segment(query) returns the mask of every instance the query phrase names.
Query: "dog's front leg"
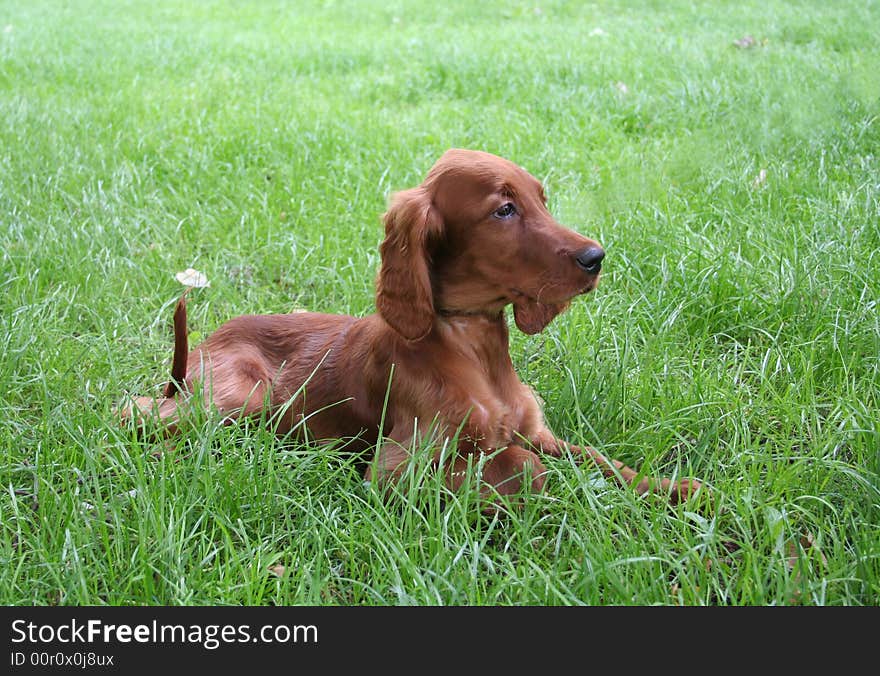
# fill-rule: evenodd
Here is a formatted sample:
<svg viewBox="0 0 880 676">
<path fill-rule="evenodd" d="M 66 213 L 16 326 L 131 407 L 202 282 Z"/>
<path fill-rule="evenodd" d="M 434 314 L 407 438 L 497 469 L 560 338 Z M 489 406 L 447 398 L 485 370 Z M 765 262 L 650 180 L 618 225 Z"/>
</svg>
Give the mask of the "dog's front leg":
<svg viewBox="0 0 880 676">
<path fill-rule="evenodd" d="M 546 469 L 535 452 L 514 444 L 503 448 L 484 451 L 478 448 L 472 448 L 464 452 L 456 452 L 444 464 L 438 451 L 431 460 L 434 468 L 443 472 L 446 485 L 452 492 L 457 492 L 467 485 L 470 477 L 479 476 L 479 495 L 484 502 L 484 511 L 492 512 L 497 509 L 499 498 L 514 496 L 522 491 L 533 493 L 540 493 L 545 482 Z M 364 478 L 375 485 L 382 493 L 386 492 L 403 476 L 413 459 L 411 450 L 412 438 L 398 442 L 391 436 L 380 446 L 370 465 L 366 468 Z"/>
<path fill-rule="evenodd" d="M 667 478 L 644 477 L 618 460 L 608 458 L 589 446 L 577 446 L 558 439 L 549 429 L 543 427 L 530 441 L 533 446 L 540 451 L 553 457 L 561 457 L 567 453 L 572 454 L 579 462 L 588 459 L 597 465 L 605 476 L 614 478 L 623 483 L 631 486 L 640 494 L 651 492 L 666 493 L 673 504 L 687 500 L 701 488 L 700 482 L 687 478 L 674 481 Z"/>
<path fill-rule="evenodd" d="M 384 441 L 365 470 L 364 475 L 365 481 L 375 484 L 381 491 L 385 491 L 393 485 L 405 471 L 408 463 L 411 459 L 411 455 L 408 450 L 410 444 L 409 440 L 399 441 L 389 438 Z"/>
<path fill-rule="evenodd" d="M 534 452 L 515 444 L 489 452 L 477 452 L 456 456 L 450 466 L 446 468 L 446 485 L 453 491 L 458 491 L 466 482 L 469 474 L 478 472 L 481 486 L 480 492 L 483 499 L 492 500 L 496 497 L 515 495 L 523 491 L 536 494 L 541 492 L 545 482 L 546 468 Z"/>
</svg>

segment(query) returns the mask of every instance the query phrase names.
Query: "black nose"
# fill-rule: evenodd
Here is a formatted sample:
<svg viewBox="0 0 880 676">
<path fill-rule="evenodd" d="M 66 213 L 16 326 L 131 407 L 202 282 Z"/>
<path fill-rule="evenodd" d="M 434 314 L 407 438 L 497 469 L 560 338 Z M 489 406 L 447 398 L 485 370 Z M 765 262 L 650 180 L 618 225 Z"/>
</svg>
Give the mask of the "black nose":
<svg viewBox="0 0 880 676">
<path fill-rule="evenodd" d="M 575 257 L 577 264 L 586 272 L 592 274 L 598 273 L 601 269 L 601 262 L 605 256 L 605 252 L 601 247 L 595 246 L 591 246 L 578 253 Z"/>
</svg>

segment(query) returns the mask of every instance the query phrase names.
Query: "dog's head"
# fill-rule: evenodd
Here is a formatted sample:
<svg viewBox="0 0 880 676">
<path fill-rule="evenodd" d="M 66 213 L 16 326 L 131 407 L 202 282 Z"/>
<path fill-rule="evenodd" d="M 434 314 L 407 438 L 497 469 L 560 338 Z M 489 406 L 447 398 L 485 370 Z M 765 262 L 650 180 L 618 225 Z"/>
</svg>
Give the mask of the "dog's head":
<svg viewBox="0 0 880 676">
<path fill-rule="evenodd" d="M 598 243 L 559 224 L 548 211 L 541 183 L 520 167 L 504 159 L 484 152 L 454 149 L 445 152 L 418 187 L 395 194 L 384 217 L 385 238 L 380 247 L 382 261 L 377 281 L 377 309 L 387 323 L 408 340 L 418 340 L 429 333 L 436 314 L 494 314 L 512 302 L 517 326 L 528 335 L 539 332 L 577 296 L 596 288 L 604 252 Z"/>
</svg>

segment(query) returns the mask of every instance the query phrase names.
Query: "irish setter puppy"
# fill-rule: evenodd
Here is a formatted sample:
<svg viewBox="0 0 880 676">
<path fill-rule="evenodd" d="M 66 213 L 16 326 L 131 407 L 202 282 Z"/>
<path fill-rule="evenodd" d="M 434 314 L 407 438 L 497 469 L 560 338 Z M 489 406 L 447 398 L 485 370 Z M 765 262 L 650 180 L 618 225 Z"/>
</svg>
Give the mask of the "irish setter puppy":
<svg viewBox="0 0 880 676">
<path fill-rule="evenodd" d="M 453 149 L 442 155 L 420 186 L 395 194 L 384 217 L 385 237 L 381 245 L 381 264 L 376 283 L 376 314 L 364 317 L 307 313 L 236 317 L 226 323 L 188 354 L 184 298 L 175 311 L 175 349 L 171 380 L 162 398 L 137 397 L 127 414 L 141 421 L 157 416 L 172 434 L 196 387 L 227 419 L 265 414 L 281 434 L 306 431 L 311 439 L 350 439 L 377 450 L 365 478 L 382 484 L 395 480 L 426 440 L 456 439 L 456 453 L 444 467 L 446 484 L 456 491 L 465 479 L 469 464 L 481 467 L 481 493 L 490 500 L 522 490 L 541 491 L 546 470 L 539 455 L 560 456 L 566 452 L 595 462 L 604 473 L 634 486 L 639 493 L 661 489 L 674 501 L 685 499 L 700 486 L 696 481 L 643 478 L 620 462 L 606 458 L 592 448 L 566 444 L 548 429 L 533 391 L 519 380 L 511 363 L 504 307 L 512 305 L 516 327 L 528 334 L 538 333 L 576 297 L 596 288 L 605 252 L 598 243 L 558 224 L 549 213 L 541 184 L 518 165 L 484 152 Z"/>
</svg>

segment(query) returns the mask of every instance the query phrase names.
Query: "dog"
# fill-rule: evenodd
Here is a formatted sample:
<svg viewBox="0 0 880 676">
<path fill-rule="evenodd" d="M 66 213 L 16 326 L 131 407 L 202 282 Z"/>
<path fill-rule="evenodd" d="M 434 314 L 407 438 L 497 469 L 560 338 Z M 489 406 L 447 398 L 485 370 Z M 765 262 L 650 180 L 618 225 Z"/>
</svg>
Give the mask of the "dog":
<svg viewBox="0 0 880 676">
<path fill-rule="evenodd" d="M 362 318 L 305 312 L 237 317 L 228 321 L 190 352 L 187 341 L 185 293 L 174 312 L 174 353 L 171 378 L 162 397 L 135 397 L 124 417 L 142 423 L 157 419 L 167 435 L 176 433 L 195 392 L 230 421 L 244 417 L 271 420 L 278 434 L 299 433 L 315 440 L 342 439 L 374 452 L 364 478 L 380 487 L 394 484 L 428 439 L 454 441 L 454 454 L 442 464 L 439 449 L 431 458 L 450 490 L 457 491 L 478 466 L 480 493 L 488 500 L 543 490 L 547 471 L 541 457 L 570 455 L 593 462 L 607 475 L 640 492 L 663 491 L 674 503 L 691 497 L 701 486 L 696 480 L 651 479 L 589 447 L 564 443 L 548 428 L 535 393 L 519 380 L 511 361 L 505 307 L 512 305 L 515 325 L 527 335 L 540 332 L 577 297 L 597 288 L 605 252 L 599 243 L 559 224 L 549 213 L 542 184 L 518 165 L 486 152 L 456 149 L 445 151 L 418 187 L 395 193 L 385 214 L 380 268 L 376 280 L 376 313 Z"/>
</svg>

